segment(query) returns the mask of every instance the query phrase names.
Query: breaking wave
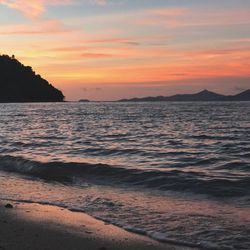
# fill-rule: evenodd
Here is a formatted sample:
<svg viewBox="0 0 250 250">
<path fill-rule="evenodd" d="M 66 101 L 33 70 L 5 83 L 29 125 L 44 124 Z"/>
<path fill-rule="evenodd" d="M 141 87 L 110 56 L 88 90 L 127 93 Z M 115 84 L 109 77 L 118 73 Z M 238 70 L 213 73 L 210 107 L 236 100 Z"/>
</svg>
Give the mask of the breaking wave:
<svg viewBox="0 0 250 250">
<path fill-rule="evenodd" d="M 8 155 L 0 156 L 0 170 L 27 175 L 51 181 L 56 181 L 71 184 L 78 184 L 82 181 L 92 181 L 96 183 L 111 185 L 130 185 L 165 191 L 170 191 L 189 192 L 214 196 L 217 197 L 228 197 L 249 195 L 250 177 L 248 175 L 235 178 L 210 177 L 202 172 L 186 171 L 176 170 L 176 169 L 165 171 L 130 168 L 126 168 L 104 164 L 79 163 L 75 162 L 43 162 L 35 161 Z M 224 167 L 229 167 L 226 163 Z M 231 164 L 236 165 L 236 163 Z"/>
</svg>

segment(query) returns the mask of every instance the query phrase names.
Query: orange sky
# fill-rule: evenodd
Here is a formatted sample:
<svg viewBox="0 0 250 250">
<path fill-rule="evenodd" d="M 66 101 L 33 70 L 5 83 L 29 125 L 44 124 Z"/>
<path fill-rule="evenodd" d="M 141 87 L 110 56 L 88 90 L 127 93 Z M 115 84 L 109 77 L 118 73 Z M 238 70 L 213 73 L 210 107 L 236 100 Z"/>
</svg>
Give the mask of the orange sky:
<svg viewBox="0 0 250 250">
<path fill-rule="evenodd" d="M 55 1 L 37 0 L 30 1 L 18 0 L 0 0 L 0 18 L 1 54 L 14 54 L 22 63 L 32 66 L 34 70 L 64 92 L 67 100 L 77 100 L 83 98 L 88 98 L 92 100 L 115 100 L 121 98 L 162 95 L 169 95 L 177 93 L 188 93 L 198 91 L 205 88 L 227 94 L 241 91 L 250 87 L 250 2 L 242 0 L 236 1 L 226 0 L 216 1 L 212 0 L 206 3 L 195 0 L 150 1 L 146 0 L 109 0 L 73 0 Z"/>
</svg>

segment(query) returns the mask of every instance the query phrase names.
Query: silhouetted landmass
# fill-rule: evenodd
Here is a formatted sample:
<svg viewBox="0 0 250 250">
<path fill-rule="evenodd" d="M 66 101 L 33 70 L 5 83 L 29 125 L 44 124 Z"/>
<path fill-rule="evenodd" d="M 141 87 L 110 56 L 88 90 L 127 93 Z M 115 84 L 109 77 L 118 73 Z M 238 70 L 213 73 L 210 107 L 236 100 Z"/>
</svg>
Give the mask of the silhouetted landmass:
<svg viewBox="0 0 250 250">
<path fill-rule="evenodd" d="M 90 100 L 86 99 L 83 99 L 79 100 L 79 102 L 90 102 Z"/>
<path fill-rule="evenodd" d="M 179 94 L 171 96 L 166 96 L 148 97 L 140 98 L 124 99 L 117 101 L 120 102 L 153 102 L 160 101 L 171 102 L 169 101 L 176 102 L 185 102 L 206 101 L 250 101 L 250 90 L 247 90 L 239 94 L 235 95 L 230 95 L 230 96 L 218 94 L 207 90 L 206 90 L 201 91 L 201 92 L 193 94 Z"/>
<path fill-rule="evenodd" d="M 30 66 L 25 66 L 17 60 L 14 56 L 10 57 L 6 55 L 0 55 L 0 102 L 61 102 L 64 100 L 64 96 L 62 92 L 54 87 L 39 75 L 34 72 Z"/>
</svg>

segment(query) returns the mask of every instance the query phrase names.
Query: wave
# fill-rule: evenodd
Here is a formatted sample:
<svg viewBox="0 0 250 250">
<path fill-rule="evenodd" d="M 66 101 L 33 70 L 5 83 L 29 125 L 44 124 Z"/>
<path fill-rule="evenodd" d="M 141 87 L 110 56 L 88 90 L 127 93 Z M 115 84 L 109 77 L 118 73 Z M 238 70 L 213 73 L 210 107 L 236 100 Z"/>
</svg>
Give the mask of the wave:
<svg viewBox="0 0 250 250">
<path fill-rule="evenodd" d="M 214 177 L 210 177 L 202 172 L 183 171 L 174 169 L 167 171 L 138 169 L 132 168 L 126 168 L 104 164 L 97 164 L 70 162 L 42 162 L 7 155 L 3 156 L 0 156 L 0 170 L 9 172 L 13 172 L 43 179 L 50 181 L 56 181 L 68 184 L 78 184 L 82 182 L 93 182 L 98 184 L 113 185 L 130 185 L 165 191 L 189 192 L 214 196 L 217 197 L 236 197 L 250 195 L 250 191 L 248 187 L 250 186 L 250 177 L 249 175 L 238 177 L 234 179 Z"/>
<path fill-rule="evenodd" d="M 216 135 L 212 135 L 203 134 L 199 135 L 193 135 L 189 137 L 194 139 L 201 140 L 209 140 L 224 141 L 233 141 L 239 139 L 235 136 L 229 135 L 220 135 L 222 136 Z"/>
</svg>

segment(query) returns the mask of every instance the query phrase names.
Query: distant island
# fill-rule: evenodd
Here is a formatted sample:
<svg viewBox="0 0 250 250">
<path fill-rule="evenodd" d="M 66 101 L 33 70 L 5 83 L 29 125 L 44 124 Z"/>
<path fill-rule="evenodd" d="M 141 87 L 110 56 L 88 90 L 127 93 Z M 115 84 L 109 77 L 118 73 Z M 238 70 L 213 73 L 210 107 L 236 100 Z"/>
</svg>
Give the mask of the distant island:
<svg viewBox="0 0 250 250">
<path fill-rule="evenodd" d="M 25 66 L 17 60 L 14 56 L 10 57 L 7 55 L 0 55 L 0 102 L 4 103 L 9 102 L 61 102 L 64 100 L 64 96 L 62 92 L 51 85 L 50 83 L 34 72 L 30 66 Z"/>
<path fill-rule="evenodd" d="M 90 100 L 86 99 L 81 99 L 78 101 L 83 103 L 83 102 L 87 103 L 85 102 L 90 102 Z"/>
<path fill-rule="evenodd" d="M 142 98 L 122 99 L 117 101 L 120 102 L 187 102 L 204 101 L 208 102 L 209 101 L 250 101 L 250 89 L 235 95 L 223 95 L 219 94 L 206 90 L 204 90 L 198 93 L 192 94 L 179 94 L 171 96 L 167 96 L 147 97 Z"/>
</svg>

